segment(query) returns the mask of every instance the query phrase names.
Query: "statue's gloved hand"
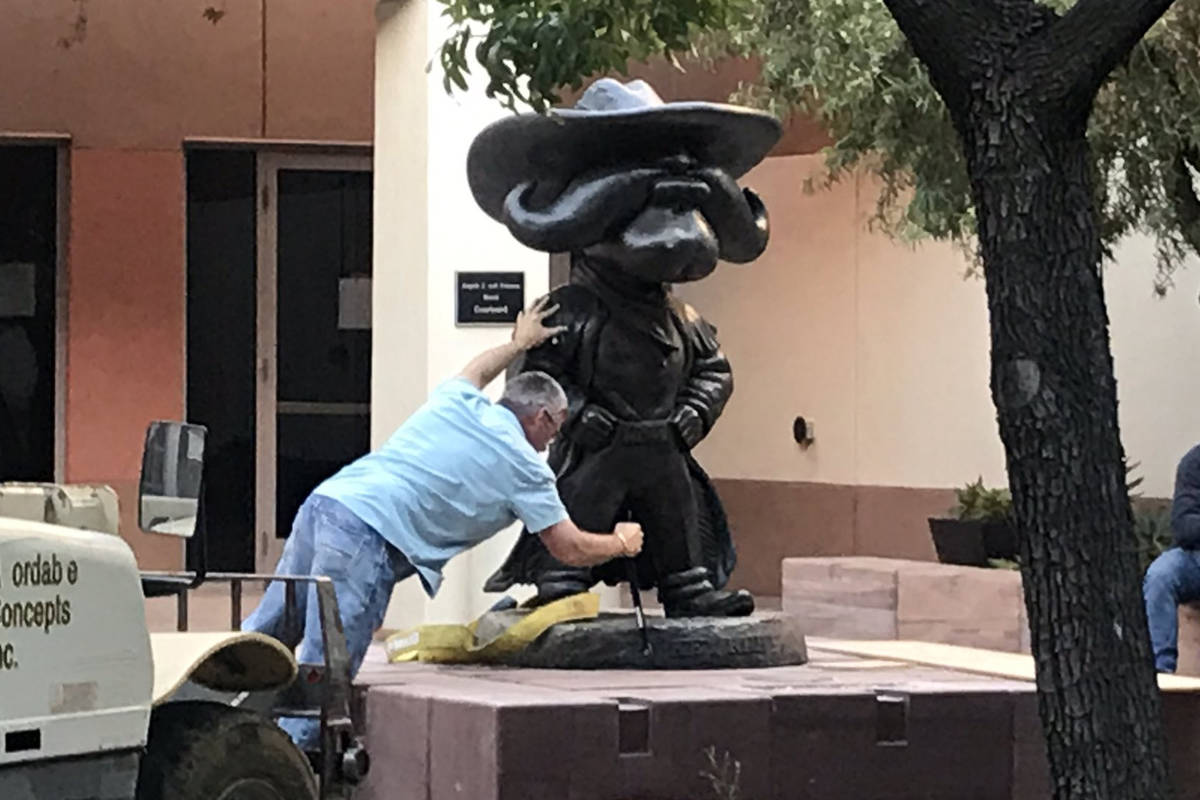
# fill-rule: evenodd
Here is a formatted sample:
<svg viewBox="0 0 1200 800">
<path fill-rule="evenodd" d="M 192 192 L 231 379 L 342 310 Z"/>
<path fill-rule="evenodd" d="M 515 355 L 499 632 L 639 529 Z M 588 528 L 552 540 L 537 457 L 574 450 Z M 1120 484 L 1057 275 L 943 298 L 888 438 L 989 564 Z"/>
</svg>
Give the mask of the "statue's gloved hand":
<svg viewBox="0 0 1200 800">
<path fill-rule="evenodd" d="M 580 446 L 589 450 L 597 450 L 606 446 L 612 439 L 616 429 L 617 419 L 611 412 L 599 406 L 588 404 L 581 412 L 576 423 L 571 432 L 571 439 Z"/>
<path fill-rule="evenodd" d="M 671 422 L 678 436 L 683 449 L 690 450 L 700 442 L 704 434 L 704 427 L 702 419 L 696 410 L 690 406 L 685 405 L 676 409 L 671 418 Z"/>
</svg>

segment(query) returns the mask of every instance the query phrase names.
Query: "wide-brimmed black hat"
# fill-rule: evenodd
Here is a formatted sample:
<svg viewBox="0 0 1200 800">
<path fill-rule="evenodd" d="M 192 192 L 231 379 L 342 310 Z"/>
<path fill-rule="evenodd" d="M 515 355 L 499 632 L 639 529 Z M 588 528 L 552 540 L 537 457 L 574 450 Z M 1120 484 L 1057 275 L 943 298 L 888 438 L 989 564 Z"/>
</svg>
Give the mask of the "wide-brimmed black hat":
<svg viewBox="0 0 1200 800">
<path fill-rule="evenodd" d="M 642 79 L 624 83 L 604 77 L 591 84 L 573 108 L 554 109 L 547 115 L 529 113 L 506 117 L 485 128 L 472 143 L 467 160 L 468 180 L 476 201 L 491 216 L 499 220 L 506 195 L 519 183 L 527 180 L 564 181 L 590 167 L 674 154 L 682 150 L 705 166 L 720 167 L 737 179 L 760 162 L 780 138 L 782 129 L 778 121 L 768 113 L 733 105 L 695 101 L 665 103 Z"/>
</svg>

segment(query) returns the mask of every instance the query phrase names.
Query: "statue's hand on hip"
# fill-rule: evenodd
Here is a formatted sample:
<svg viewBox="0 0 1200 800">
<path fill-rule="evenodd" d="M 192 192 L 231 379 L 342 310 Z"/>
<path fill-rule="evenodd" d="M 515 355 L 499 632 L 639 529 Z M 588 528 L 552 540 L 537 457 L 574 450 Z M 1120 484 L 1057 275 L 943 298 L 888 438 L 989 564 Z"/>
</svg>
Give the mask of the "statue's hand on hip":
<svg viewBox="0 0 1200 800">
<path fill-rule="evenodd" d="M 704 434 L 703 422 L 698 412 L 690 406 L 679 406 L 671 417 L 671 422 L 678 436 L 683 449 L 690 450 L 696 446 L 702 439 Z"/>
<path fill-rule="evenodd" d="M 606 409 L 595 405 L 588 405 L 582 411 L 572 433 L 571 438 L 580 446 L 588 450 L 597 450 L 606 446 L 611 440 L 615 432 L 617 420 L 615 416 Z"/>
</svg>

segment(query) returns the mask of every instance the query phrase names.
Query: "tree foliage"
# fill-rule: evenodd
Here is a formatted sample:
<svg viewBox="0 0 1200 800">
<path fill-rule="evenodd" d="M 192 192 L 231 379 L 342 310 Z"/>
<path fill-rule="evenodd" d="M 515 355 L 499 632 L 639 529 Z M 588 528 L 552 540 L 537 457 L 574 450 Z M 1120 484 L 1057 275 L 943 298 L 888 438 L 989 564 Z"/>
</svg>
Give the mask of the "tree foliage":
<svg viewBox="0 0 1200 800">
<path fill-rule="evenodd" d="M 691 48 L 693 40 L 706 31 L 723 31 L 748 25 L 752 18 L 750 0 L 678 0 L 671 2 L 643 0 L 442 0 L 451 30 L 439 53 L 446 91 L 467 88 L 466 76 L 471 70 L 468 54 L 482 67 L 488 78 L 486 93 L 512 109 L 524 104 L 540 112 L 557 103 L 563 87 L 579 89 L 586 78 L 599 73 L 623 72 L 630 61 L 643 61 L 658 54 L 669 59 Z"/>
<path fill-rule="evenodd" d="M 878 177 L 881 187 L 874 222 L 883 230 L 905 241 L 927 237 L 959 243 L 974 253 L 975 221 L 964 157 L 947 110 L 882 0 L 497 0 L 444 0 L 453 31 L 440 53 L 447 88 L 465 86 L 469 51 L 488 76 L 488 92 L 512 109 L 523 104 L 540 111 L 557 102 L 561 87 L 577 89 L 589 75 L 623 71 L 631 60 L 698 52 L 709 57 L 730 53 L 756 58 L 762 63 L 761 79 L 740 91 L 738 100 L 769 109 L 782 118 L 795 111 L 812 115 L 825 125 L 835 143 L 827 150 L 826 184 L 861 168 Z M 1102 246 L 1108 255 L 1120 238 L 1136 229 L 1150 234 L 1157 242 L 1158 268 L 1155 287 L 1164 292 L 1187 253 L 1200 250 L 1200 202 L 1195 194 L 1200 156 L 1200 0 L 1178 0 L 1102 87 L 1089 122 L 1089 140 L 1094 154 Z M 1047 4 L 1060 13 L 1073 5 L 1072 0 L 1052 0 Z"/>
<path fill-rule="evenodd" d="M 970 245 L 975 228 L 965 163 L 951 119 L 922 66 L 881 0 L 762 0 L 744 25 L 721 37 L 741 51 L 760 55 L 764 64 L 759 82 L 744 89 L 743 99 L 782 112 L 795 108 L 822 119 L 835 142 L 826 155 L 829 181 L 861 166 L 879 177 L 883 187 L 874 218 L 886 231 L 904 238 L 927 236 Z M 1200 205 L 1195 194 L 1191 171 L 1200 166 L 1200 65 L 1200 1 L 1180 0 L 1165 14 L 1103 85 L 1090 117 L 1088 135 L 1094 157 L 1102 245 L 1107 255 L 1122 236 L 1139 229 L 1156 238 L 1158 255 L 1157 287 L 1164 291 L 1187 252 L 1200 250 Z M 1060 13 L 1074 4 L 1068 0 L 1046 3 Z"/>
</svg>

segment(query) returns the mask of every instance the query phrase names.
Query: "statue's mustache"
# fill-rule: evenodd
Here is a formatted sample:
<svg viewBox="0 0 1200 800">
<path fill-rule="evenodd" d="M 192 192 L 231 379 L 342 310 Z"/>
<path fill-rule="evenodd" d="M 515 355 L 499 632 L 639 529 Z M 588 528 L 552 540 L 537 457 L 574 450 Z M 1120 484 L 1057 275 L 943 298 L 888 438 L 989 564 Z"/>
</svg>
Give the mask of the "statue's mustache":
<svg viewBox="0 0 1200 800">
<path fill-rule="evenodd" d="M 682 176 L 684 177 L 667 177 L 654 184 L 649 201 L 649 205 L 670 208 L 681 212 L 699 208 L 711 195 L 712 189 L 707 182 L 698 177 Z"/>
<path fill-rule="evenodd" d="M 610 239 L 650 209 L 659 208 L 681 213 L 699 212 L 715 232 L 724 257 L 737 261 L 750 260 L 747 255 L 757 256 L 766 242 L 765 212 L 755 196 L 752 207 L 749 199 L 728 174 L 715 169 L 689 171 L 664 169 L 660 167 L 631 168 L 600 170 L 578 176 L 550 198 L 536 204 L 534 197 L 545 188 L 530 180 L 513 188 L 505 200 L 504 221 L 517 239 L 528 246 L 550 252 L 577 251 Z"/>
</svg>

